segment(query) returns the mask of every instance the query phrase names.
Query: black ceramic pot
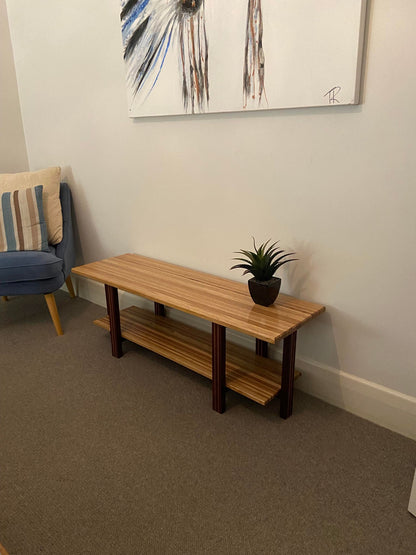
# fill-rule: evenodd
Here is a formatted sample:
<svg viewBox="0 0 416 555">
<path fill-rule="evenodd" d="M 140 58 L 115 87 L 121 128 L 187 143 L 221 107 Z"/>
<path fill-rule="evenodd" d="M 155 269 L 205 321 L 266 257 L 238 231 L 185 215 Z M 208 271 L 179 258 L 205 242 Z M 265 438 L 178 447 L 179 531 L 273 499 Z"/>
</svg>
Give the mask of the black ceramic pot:
<svg viewBox="0 0 416 555">
<path fill-rule="evenodd" d="M 254 277 L 248 280 L 249 291 L 252 298 L 255 303 L 264 306 L 270 306 L 276 299 L 279 293 L 281 284 L 281 278 L 274 277 L 267 281 L 257 281 Z"/>
</svg>

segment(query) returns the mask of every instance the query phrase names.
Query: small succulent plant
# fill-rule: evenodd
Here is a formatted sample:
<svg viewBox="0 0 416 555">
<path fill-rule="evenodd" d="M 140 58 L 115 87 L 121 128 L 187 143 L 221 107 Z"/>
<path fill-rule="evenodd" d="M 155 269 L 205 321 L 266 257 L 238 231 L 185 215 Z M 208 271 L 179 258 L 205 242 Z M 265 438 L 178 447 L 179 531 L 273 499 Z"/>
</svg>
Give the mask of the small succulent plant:
<svg viewBox="0 0 416 555">
<path fill-rule="evenodd" d="M 267 281 L 271 279 L 276 271 L 283 265 L 291 261 L 298 260 L 294 258 L 286 258 L 296 253 L 288 253 L 284 254 L 284 250 L 277 247 L 278 241 L 269 245 L 270 239 L 257 247 L 253 236 L 254 251 L 241 250 L 235 253 L 243 255 L 245 257 L 236 257 L 232 259 L 240 262 L 229 269 L 235 269 L 239 268 L 244 269 L 243 275 L 251 273 L 257 281 Z"/>
</svg>

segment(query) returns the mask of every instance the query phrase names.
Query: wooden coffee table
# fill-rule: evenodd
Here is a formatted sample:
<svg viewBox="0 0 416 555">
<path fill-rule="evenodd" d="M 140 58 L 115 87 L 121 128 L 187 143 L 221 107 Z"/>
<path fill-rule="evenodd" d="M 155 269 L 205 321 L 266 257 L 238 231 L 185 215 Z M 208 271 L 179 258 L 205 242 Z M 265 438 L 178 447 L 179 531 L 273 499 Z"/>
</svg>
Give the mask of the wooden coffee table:
<svg viewBox="0 0 416 555">
<path fill-rule="evenodd" d="M 227 388 L 243 395 L 264 406 L 276 396 L 280 395 L 280 417 L 287 418 L 292 414 L 294 378 L 300 373 L 295 372 L 296 335 L 301 326 L 324 311 L 324 306 L 281 294 L 271 307 L 262 307 L 253 303 L 246 284 L 135 254 L 126 254 L 76 267 L 72 270 L 75 274 L 105 284 L 108 315 L 93 323 L 110 331 L 113 357 L 122 357 L 122 337 L 172 360 L 212 380 L 213 409 L 221 413 L 225 411 L 225 393 Z M 205 332 L 166 316 L 166 306 L 209 321 L 212 325 L 211 333 Z M 133 306 L 119 311 L 118 289 L 154 301 L 154 311 Z M 232 329 L 255 338 L 255 349 L 251 350 L 226 341 L 226 328 Z M 283 353 L 282 364 L 268 357 L 268 343 L 273 344 L 283 339 Z"/>
</svg>

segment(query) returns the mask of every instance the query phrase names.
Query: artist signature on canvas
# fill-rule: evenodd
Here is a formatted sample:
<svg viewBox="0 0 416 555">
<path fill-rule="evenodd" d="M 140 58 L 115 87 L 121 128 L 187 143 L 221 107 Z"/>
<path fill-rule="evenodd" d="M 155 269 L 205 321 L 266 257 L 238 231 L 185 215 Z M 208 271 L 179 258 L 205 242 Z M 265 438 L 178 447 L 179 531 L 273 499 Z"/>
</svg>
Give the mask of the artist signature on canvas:
<svg viewBox="0 0 416 555">
<path fill-rule="evenodd" d="M 339 86 L 335 86 L 327 92 L 324 96 L 328 96 L 328 102 L 329 104 L 333 104 L 340 103 L 340 101 L 336 98 L 339 93 L 340 93 L 341 89 L 341 87 Z"/>
</svg>

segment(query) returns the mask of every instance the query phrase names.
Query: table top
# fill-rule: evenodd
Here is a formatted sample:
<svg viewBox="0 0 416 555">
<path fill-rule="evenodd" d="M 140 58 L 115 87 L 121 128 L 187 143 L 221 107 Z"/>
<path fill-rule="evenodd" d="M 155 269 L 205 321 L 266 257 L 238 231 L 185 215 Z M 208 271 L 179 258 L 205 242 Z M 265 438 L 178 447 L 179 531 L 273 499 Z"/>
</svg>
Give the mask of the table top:
<svg viewBox="0 0 416 555">
<path fill-rule="evenodd" d="M 249 293 L 247 284 L 135 254 L 124 254 L 73 268 L 73 273 L 117 288 L 167 306 L 257 338 L 270 343 L 274 343 L 292 333 L 308 321 L 324 311 L 325 307 L 319 304 L 301 300 L 281 293 L 273 305 L 266 307 L 254 304 Z"/>
</svg>

